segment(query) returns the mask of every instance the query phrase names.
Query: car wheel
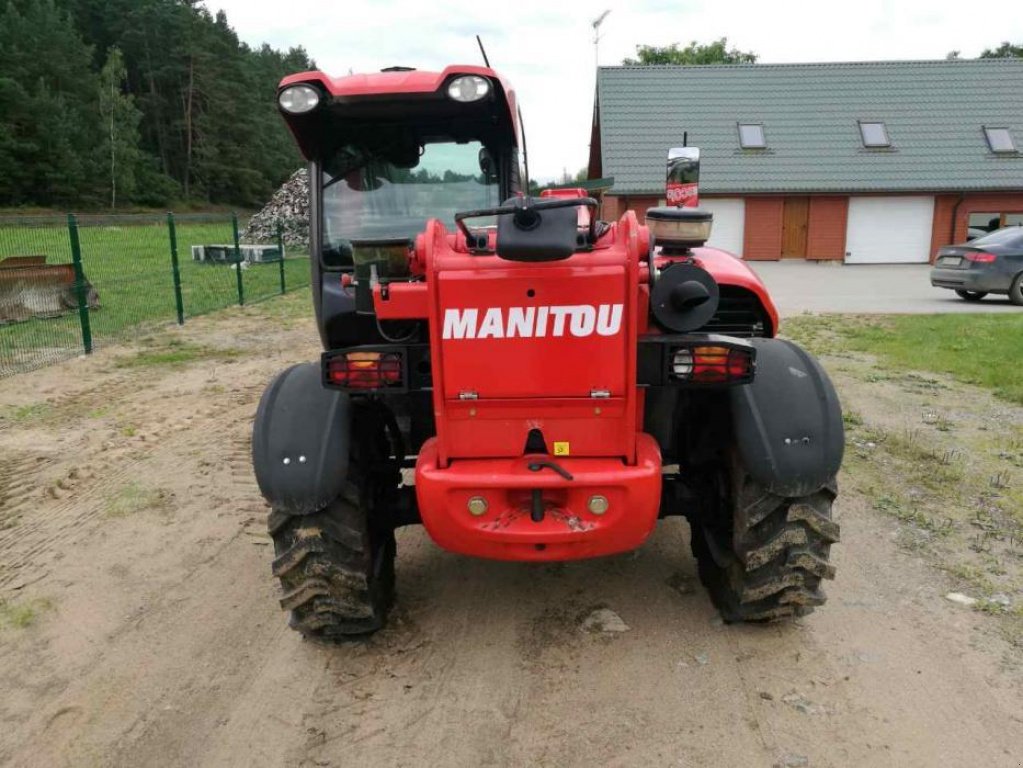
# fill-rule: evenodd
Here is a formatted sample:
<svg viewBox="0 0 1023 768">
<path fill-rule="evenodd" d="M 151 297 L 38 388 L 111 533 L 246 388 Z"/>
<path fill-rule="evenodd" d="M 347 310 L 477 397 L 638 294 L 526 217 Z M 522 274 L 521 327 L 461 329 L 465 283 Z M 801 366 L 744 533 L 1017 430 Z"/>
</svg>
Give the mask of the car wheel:
<svg viewBox="0 0 1023 768">
<path fill-rule="evenodd" d="M 987 292 L 961 290 L 957 289 L 955 292 L 959 297 L 967 301 L 975 302 L 983 299 L 987 294 Z"/>
<path fill-rule="evenodd" d="M 1011 285 L 1008 296 L 1011 303 L 1019 306 L 1023 306 L 1023 273 L 1021 273 L 1016 276 Z"/>
</svg>

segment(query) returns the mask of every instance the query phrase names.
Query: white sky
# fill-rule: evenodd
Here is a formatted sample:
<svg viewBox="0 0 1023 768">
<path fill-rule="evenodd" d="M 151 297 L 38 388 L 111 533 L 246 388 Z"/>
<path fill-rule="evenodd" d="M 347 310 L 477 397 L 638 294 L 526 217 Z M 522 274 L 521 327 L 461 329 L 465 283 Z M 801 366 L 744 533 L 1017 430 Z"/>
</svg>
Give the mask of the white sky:
<svg viewBox="0 0 1023 768">
<path fill-rule="evenodd" d="M 481 34 L 492 65 L 510 81 L 518 93 L 526 127 L 531 175 L 541 181 L 581 169 L 587 162 L 594 86 L 594 44 L 590 23 L 603 9 L 612 9 L 601 29 L 600 64 L 613 65 L 635 52 L 635 45 L 704 42 L 726 36 L 730 46 L 757 53 L 764 63 L 943 58 L 952 49 L 969 58 L 1006 40 L 1023 45 L 1023 17 L 1019 3 L 1008 0 L 858 0 L 798 2 L 775 0 L 635 0 L 631 2 L 564 0 L 507 0 L 498 4 L 457 0 L 394 0 L 390 2 L 302 0 L 203 0 L 211 11 L 223 9 L 241 38 L 253 46 L 266 42 L 280 49 L 303 44 L 320 69 L 334 76 L 398 65 L 438 70 L 451 63 L 482 64 L 474 36 Z"/>
</svg>

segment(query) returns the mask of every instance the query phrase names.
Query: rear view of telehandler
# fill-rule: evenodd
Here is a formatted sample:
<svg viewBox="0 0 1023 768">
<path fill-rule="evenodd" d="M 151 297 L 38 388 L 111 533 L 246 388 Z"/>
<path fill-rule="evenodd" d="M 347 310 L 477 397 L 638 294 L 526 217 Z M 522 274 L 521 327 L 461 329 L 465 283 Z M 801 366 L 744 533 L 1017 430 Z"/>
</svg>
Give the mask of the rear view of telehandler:
<svg viewBox="0 0 1023 768">
<path fill-rule="evenodd" d="M 833 387 L 818 362 L 794 344 L 777 339 L 778 315 L 761 281 L 738 257 L 705 246 L 711 217 L 695 206 L 696 154 L 690 147 L 669 154 L 667 198 L 683 207 L 651 208 L 642 227 L 631 211 L 616 222 L 599 221 L 596 202 L 579 190 L 532 198 L 521 196 L 519 113 L 511 86 L 489 67 L 452 66 L 439 73 L 400 69 L 334 79 L 316 71 L 285 78 L 277 96 L 283 115 L 310 165 L 313 300 L 324 351 L 321 361 L 291 367 L 270 383 L 256 414 L 252 451 L 259 486 L 272 508 L 268 524 L 275 543 L 274 573 L 280 580 L 293 627 L 307 636 L 331 639 L 381 628 L 394 595 L 395 527 L 421 522 L 437 544 L 456 553 L 505 560 L 552 561 L 608 555 L 639 548 L 662 516 L 687 517 L 701 578 L 726 621 L 761 621 L 803 615 L 824 602 L 820 581 L 834 576 L 828 553 L 839 532 L 830 515 L 843 448 L 842 414 Z M 403 482 L 403 470 L 414 469 L 414 483 Z"/>
</svg>

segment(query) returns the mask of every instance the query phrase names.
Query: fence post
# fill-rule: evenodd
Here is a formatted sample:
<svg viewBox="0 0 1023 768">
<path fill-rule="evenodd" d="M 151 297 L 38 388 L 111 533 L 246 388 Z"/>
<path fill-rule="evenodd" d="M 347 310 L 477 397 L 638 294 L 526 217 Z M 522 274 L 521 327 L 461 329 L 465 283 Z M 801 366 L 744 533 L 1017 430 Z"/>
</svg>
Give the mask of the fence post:
<svg viewBox="0 0 1023 768">
<path fill-rule="evenodd" d="M 283 237 L 283 228 L 281 222 L 277 221 L 276 233 L 279 256 L 280 284 L 280 291 L 282 295 L 286 293 L 285 266 L 284 261 L 285 255 Z"/>
<path fill-rule="evenodd" d="M 82 258 L 77 219 L 73 213 L 67 214 L 67 220 L 75 280 L 75 288 L 84 350 L 85 354 L 91 354 L 93 346 L 87 295 L 86 281 L 82 264 Z"/>
<path fill-rule="evenodd" d="M 184 319 L 184 312 L 182 290 L 177 247 L 175 221 L 172 212 L 168 212 L 167 216 L 174 291 L 175 297 L 177 320 L 178 325 L 183 325 Z"/>
<path fill-rule="evenodd" d="M 232 219 L 233 236 L 234 244 L 236 281 L 237 283 L 238 301 L 239 305 L 244 305 L 244 296 L 242 272 L 242 265 L 237 213 L 232 212 Z"/>
</svg>

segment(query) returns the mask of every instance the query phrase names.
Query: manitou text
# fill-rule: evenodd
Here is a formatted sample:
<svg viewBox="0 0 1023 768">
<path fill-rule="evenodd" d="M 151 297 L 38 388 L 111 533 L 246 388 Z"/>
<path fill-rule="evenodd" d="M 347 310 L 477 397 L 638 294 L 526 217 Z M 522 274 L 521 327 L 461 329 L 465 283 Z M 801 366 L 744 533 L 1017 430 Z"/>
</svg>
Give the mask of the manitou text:
<svg viewBox="0 0 1023 768">
<path fill-rule="evenodd" d="M 572 336 L 585 337 L 595 334 L 602 336 L 613 336 L 620 332 L 623 312 L 623 304 L 602 304 L 597 306 L 591 305 L 573 305 L 476 309 L 445 309 L 442 339 L 532 338 Z"/>
</svg>

